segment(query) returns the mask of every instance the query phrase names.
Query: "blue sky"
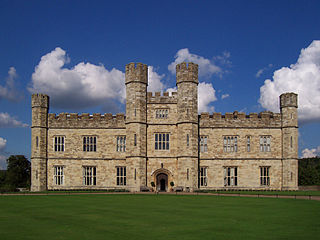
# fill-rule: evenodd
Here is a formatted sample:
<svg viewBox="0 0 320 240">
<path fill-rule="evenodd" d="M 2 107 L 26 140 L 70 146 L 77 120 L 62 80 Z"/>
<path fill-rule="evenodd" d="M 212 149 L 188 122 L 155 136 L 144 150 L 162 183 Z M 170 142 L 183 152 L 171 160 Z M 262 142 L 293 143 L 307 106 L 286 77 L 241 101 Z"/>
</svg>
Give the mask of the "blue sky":
<svg viewBox="0 0 320 240">
<path fill-rule="evenodd" d="M 223 112 L 243 111 L 247 113 L 267 110 L 278 111 L 278 97 L 282 92 L 289 91 L 299 92 L 300 135 L 299 144 L 299 154 L 305 156 L 320 155 L 320 15 L 320 1 L 132 1 L 11 1 L 1 0 L 0 6 L 0 167 L 4 167 L 4 160 L 11 154 L 23 154 L 30 158 L 30 135 L 31 113 L 30 100 L 32 92 L 45 92 L 51 96 L 52 103 L 50 112 L 113 112 L 124 112 L 123 80 L 125 64 L 132 62 L 142 62 L 149 65 L 149 90 L 164 91 L 175 87 L 175 77 L 172 66 L 180 61 L 194 61 L 200 65 L 200 111 Z"/>
</svg>

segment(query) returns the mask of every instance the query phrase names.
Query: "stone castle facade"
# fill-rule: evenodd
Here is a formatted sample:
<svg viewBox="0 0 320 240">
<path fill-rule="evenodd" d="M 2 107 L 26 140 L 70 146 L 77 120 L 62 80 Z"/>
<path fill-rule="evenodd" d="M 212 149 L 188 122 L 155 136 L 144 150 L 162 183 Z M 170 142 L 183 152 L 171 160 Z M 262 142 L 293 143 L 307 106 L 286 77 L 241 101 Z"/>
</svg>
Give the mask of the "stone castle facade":
<svg viewBox="0 0 320 240">
<path fill-rule="evenodd" d="M 163 94 L 147 92 L 148 80 L 148 65 L 131 63 L 126 66 L 125 74 L 126 96 L 126 114 L 91 114 L 61 113 L 57 115 L 49 113 L 49 96 L 42 94 L 32 94 L 32 182 L 31 191 L 67 189 L 126 189 L 130 191 L 150 190 L 167 191 L 193 191 L 200 189 L 296 190 L 298 186 L 298 142 L 297 93 L 285 93 L 280 96 L 280 113 L 263 112 L 247 114 L 239 112 L 227 113 L 223 116 L 219 113 L 198 113 L 198 65 L 191 63 L 181 63 L 176 66 L 176 78 L 177 92 Z"/>
</svg>

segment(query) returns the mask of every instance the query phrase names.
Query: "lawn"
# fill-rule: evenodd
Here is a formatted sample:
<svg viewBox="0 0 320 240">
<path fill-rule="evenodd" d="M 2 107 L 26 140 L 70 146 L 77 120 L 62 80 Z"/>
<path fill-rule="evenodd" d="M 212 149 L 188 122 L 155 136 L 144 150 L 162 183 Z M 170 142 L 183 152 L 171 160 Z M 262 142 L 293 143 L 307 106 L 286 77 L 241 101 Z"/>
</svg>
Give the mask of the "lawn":
<svg viewBox="0 0 320 240">
<path fill-rule="evenodd" d="M 315 239 L 320 237 L 320 201 L 289 199 L 252 198 L 240 197 L 164 195 L 98 195 L 60 195 L 38 196 L 0 196 L 0 239 L 42 239 L 46 240 L 55 239 L 90 239 L 94 240 L 101 239 L 181 239 L 185 240 L 190 239 Z"/>
</svg>

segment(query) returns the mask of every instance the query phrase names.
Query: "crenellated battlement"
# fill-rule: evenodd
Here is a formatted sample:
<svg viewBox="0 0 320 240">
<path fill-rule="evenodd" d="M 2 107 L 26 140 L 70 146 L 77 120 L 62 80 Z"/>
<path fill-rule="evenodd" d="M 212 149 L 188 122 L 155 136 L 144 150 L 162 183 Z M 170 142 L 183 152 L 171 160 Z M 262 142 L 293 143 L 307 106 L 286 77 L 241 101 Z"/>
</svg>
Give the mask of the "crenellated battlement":
<svg viewBox="0 0 320 240">
<path fill-rule="evenodd" d="M 99 113 L 95 113 L 91 115 L 88 113 L 76 114 L 78 113 L 61 113 L 57 115 L 53 113 L 48 113 L 48 127 L 51 128 L 81 128 L 125 128 L 125 116 L 122 112 L 115 115 L 110 114 L 112 113 L 107 113 L 103 115 Z"/>
<path fill-rule="evenodd" d="M 267 111 L 262 112 L 258 114 L 259 113 L 251 113 L 248 115 L 242 112 L 236 111 L 232 113 L 225 113 L 225 115 L 216 112 L 211 115 L 206 112 L 200 114 L 199 121 L 200 127 L 218 127 L 235 128 L 240 127 L 240 128 L 244 127 L 244 128 L 248 127 L 249 128 L 253 127 L 260 128 L 268 128 L 281 127 L 281 113 L 275 113 Z"/>
<path fill-rule="evenodd" d="M 148 67 L 146 64 L 138 63 L 130 63 L 126 65 L 125 70 L 125 84 L 127 84 L 131 82 L 141 82 L 147 84 L 148 84 Z"/>
<path fill-rule="evenodd" d="M 172 94 L 170 97 L 169 92 L 163 92 L 162 96 L 161 93 L 162 92 L 154 92 L 156 93 L 151 92 L 147 92 L 147 103 L 177 103 L 177 92 L 172 92 Z"/>
<path fill-rule="evenodd" d="M 45 94 L 37 93 L 36 94 L 32 94 L 31 103 L 32 107 L 39 107 L 48 108 L 49 106 L 49 96 Z"/>
<path fill-rule="evenodd" d="M 183 62 L 184 63 L 177 64 L 176 67 L 176 80 L 177 84 L 181 83 L 182 82 L 191 82 L 199 84 L 198 83 L 198 64 L 197 64 L 190 62 L 189 63 Z"/>
</svg>

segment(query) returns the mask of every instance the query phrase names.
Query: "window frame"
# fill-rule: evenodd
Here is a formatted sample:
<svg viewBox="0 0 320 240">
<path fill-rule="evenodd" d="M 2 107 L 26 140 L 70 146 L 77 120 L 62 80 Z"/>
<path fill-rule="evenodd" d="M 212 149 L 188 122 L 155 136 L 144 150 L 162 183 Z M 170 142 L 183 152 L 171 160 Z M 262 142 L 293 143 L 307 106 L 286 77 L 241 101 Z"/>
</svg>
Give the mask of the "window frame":
<svg viewBox="0 0 320 240">
<path fill-rule="evenodd" d="M 91 136 L 83 136 L 83 152 L 96 152 L 97 150 L 97 136 L 93 135 Z"/>
<path fill-rule="evenodd" d="M 200 187 L 207 186 L 208 177 L 207 174 L 208 167 L 206 166 L 200 166 Z"/>
<path fill-rule="evenodd" d="M 64 152 L 65 150 L 65 136 L 63 135 L 57 135 L 53 137 L 53 148 L 54 152 Z"/>
<path fill-rule="evenodd" d="M 169 108 L 158 108 L 155 110 L 156 114 L 156 119 L 167 119 L 169 115 Z"/>
<path fill-rule="evenodd" d="M 119 152 L 126 152 L 126 135 L 117 135 L 116 138 L 116 151 Z"/>
<path fill-rule="evenodd" d="M 223 152 L 226 153 L 234 153 L 238 152 L 238 144 L 239 136 L 237 135 L 226 135 L 224 136 L 223 137 Z"/>
<path fill-rule="evenodd" d="M 270 166 L 261 166 L 259 167 L 260 173 L 260 185 L 263 186 L 270 186 Z"/>
<path fill-rule="evenodd" d="M 82 166 L 83 168 L 83 185 L 86 186 L 96 186 L 97 184 L 97 167 L 95 166 Z"/>
<path fill-rule="evenodd" d="M 64 166 L 60 165 L 56 165 L 58 166 L 54 166 L 54 172 L 53 177 L 54 185 L 61 186 L 59 185 L 64 185 Z"/>
<path fill-rule="evenodd" d="M 126 166 L 116 166 L 116 185 L 119 186 L 126 186 Z"/>
<path fill-rule="evenodd" d="M 260 135 L 259 145 L 260 147 L 260 152 L 265 152 L 263 153 L 271 152 L 271 143 L 272 137 L 269 135 Z"/>
<path fill-rule="evenodd" d="M 158 133 L 154 133 L 155 149 L 157 151 L 169 151 L 170 149 L 170 133 L 166 132 L 156 132 Z"/>
<path fill-rule="evenodd" d="M 200 152 L 203 153 L 208 152 L 208 136 L 206 135 L 201 135 L 199 141 Z"/>
<path fill-rule="evenodd" d="M 227 187 L 237 187 L 238 185 L 238 166 L 225 166 L 224 169 L 224 186 Z"/>
</svg>

